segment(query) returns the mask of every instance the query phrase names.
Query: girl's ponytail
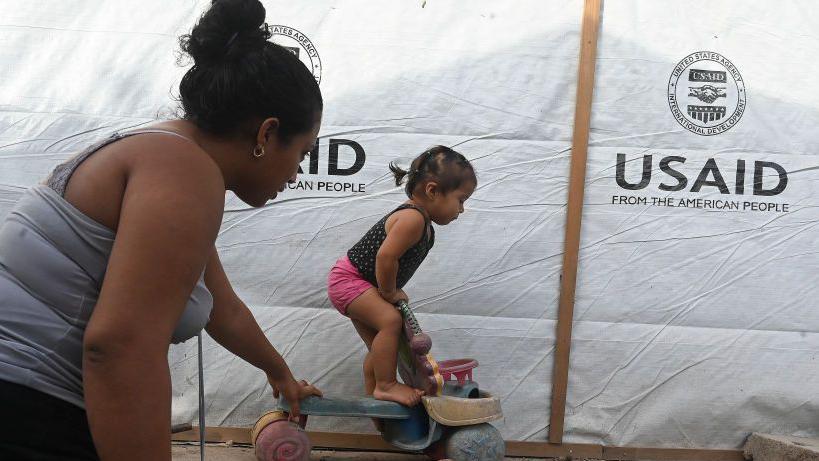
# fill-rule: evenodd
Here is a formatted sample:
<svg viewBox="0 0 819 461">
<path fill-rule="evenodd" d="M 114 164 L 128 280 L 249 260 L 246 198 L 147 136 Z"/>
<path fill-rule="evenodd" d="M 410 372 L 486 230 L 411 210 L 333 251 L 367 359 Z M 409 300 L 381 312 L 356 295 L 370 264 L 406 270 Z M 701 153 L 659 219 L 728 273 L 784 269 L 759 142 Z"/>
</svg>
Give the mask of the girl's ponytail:
<svg viewBox="0 0 819 461">
<path fill-rule="evenodd" d="M 400 186 L 403 182 L 405 178 L 409 175 L 409 171 L 405 170 L 400 167 L 394 162 L 390 162 L 389 168 L 392 173 L 394 177 L 396 186 Z"/>
</svg>

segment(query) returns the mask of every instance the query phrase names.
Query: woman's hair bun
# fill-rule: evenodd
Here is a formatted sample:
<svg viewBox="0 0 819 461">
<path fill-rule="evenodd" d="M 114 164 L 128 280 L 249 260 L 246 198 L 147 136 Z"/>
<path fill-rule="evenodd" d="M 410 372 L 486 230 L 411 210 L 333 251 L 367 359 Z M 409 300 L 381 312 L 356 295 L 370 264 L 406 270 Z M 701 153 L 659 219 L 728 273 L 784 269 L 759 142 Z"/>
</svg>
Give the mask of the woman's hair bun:
<svg viewBox="0 0 819 461">
<path fill-rule="evenodd" d="M 200 19 L 189 34 L 183 35 L 180 39 L 181 48 L 193 58 L 196 65 L 200 65 L 229 59 L 231 55 L 237 55 L 255 49 L 263 47 L 265 42 L 271 37 L 265 22 L 266 10 L 259 0 L 214 0 L 211 7 Z M 233 50 L 240 50 L 233 54 Z"/>
<path fill-rule="evenodd" d="M 321 116 L 323 101 L 316 79 L 302 61 L 293 53 L 269 40 L 271 35 L 265 20 L 265 9 L 258 0 L 215 0 L 189 33 L 180 38 L 181 49 L 195 60 L 179 83 L 179 97 L 185 118 L 203 130 L 218 135 L 247 135 L 251 124 L 258 125 L 264 119 L 274 117 L 280 119 L 276 135 L 286 143 L 296 134 L 309 133 Z"/>
</svg>

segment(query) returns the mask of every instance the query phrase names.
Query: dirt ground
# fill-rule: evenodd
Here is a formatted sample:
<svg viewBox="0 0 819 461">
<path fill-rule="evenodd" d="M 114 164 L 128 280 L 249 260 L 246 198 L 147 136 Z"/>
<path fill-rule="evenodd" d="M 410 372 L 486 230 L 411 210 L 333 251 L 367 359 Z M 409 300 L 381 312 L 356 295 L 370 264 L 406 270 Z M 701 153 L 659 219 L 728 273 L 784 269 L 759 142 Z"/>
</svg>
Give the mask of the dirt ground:
<svg viewBox="0 0 819 461">
<path fill-rule="evenodd" d="M 420 461 L 426 458 L 420 456 L 385 453 L 373 453 L 326 451 L 314 450 L 311 454 L 310 461 L 339 461 L 343 460 L 370 461 L 380 460 L 387 461 Z M 252 448 L 246 447 L 235 447 L 213 446 L 206 446 L 206 461 L 256 461 Z M 173 446 L 173 461 L 200 461 L 198 446 Z"/>
<path fill-rule="evenodd" d="M 429 459 L 425 456 L 408 454 L 373 452 L 363 452 L 320 450 L 314 450 L 311 454 L 310 461 L 317 461 L 425 461 Z M 252 448 L 244 446 L 238 446 L 228 447 L 223 444 L 209 444 L 206 448 L 206 461 L 256 461 Z M 174 461 L 200 461 L 199 445 L 174 444 L 172 453 Z M 506 460 L 523 461 L 534 460 L 534 458 L 506 458 Z"/>
</svg>

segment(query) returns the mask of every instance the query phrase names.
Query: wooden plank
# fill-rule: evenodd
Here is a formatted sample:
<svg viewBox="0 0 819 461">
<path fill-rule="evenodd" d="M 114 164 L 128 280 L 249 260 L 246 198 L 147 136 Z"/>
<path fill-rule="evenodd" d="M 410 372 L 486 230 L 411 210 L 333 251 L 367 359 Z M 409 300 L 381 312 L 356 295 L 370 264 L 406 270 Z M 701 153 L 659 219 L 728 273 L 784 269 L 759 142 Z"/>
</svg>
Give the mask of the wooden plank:
<svg viewBox="0 0 819 461">
<path fill-rule="evenodd" d="M 629 447 L 612 447 L 590 444 L 554 444 L 546 442 L 506 441 L 506 455 L 512 457 L 522 457 L 545 458 L 568 457 L 577 459 L 588 458 L 608 460 L 701 461 L 744 461 L 741 450 L 685 449 L 673 448 Z M 308 435 L 314 447 L 320 448 L 386 452 L 403 452 L 386 442 L 378 435 L 370 433 L 351 433 L 308 431 Z M 250 428 L 222 427 L 206 427 L 205 436 L 207 442 L 222 443 L 230 441 L 237 444 L 251 444 L 250 435 Z M 194 427 L 190 430 L 171 435 L 174 441 L 198 441 L 198 427 Z"/>
<path fill-rule="evenodd" d="M 567 215 L 558 317 L 552 378 L 552 394 L 549 439 L 550 443 L 561 443 L 563 438 L 566 394 L 567 390 L 576 280 L 586 168 L 594 79 L 597 40 L 600 20 L 601 0 L 585 0 L 582 26 L 580 55 L 570 168 L 570 175 L 567 205 Z"/>
<path fill-rule="evenodd" d="M 371 450 L 389 452 L 403 451 L 383 440 L 380 436 L 375 434 L 353 433 L 319 432 L 315 431 L 309 431 L 308 435 L 314 447 L 329 448 L 338 448 L 362 450 Z"/>
<path fill-rule="evenodd" d="M 240 444 L 251 444 L 251 428 L 221 427 L 212 427 L 208 426 L 205 430 L 205 438 L 206 442 L 223 443 L 230 441 Z M 191 430 L 183 432 L 172 434 L 172 441 L 199 441 L 199 426 L 193 426 Z"/>
<path fill-rule="evenodd" d="M 403 451 L 386 442 L 379 436 L 375 434 L 308 431 L 307 433 L 314 447 L 323 448 L 336 448 L 393 452 Z M 251 444 L 251 428 L 221 427 L 206 427 L 205 434 L 205 442 L 224 443 L 230 441 L 239 444 Z M 183 432 L 172 434 L 172 441 L 199 441 L 198 427 L 194 425 L 191 430 Z"/>
<path fill-rule="evenodd" d="M 512 457 L 545 458 L 598 459 L 602 459 L 603 451 L 601 445 L 585 444 L 554 444 L 543 442 L 506 441 L 506 456 Z"/>
<path fill-rule="evenodd" d="M 641 460 L 666 461 L 746 461 L 741 450 L 686 449 L 672 448 L 616 447 L 603 447 L 603 452 L 602 459 L 611 460 Z"/>
</svg>

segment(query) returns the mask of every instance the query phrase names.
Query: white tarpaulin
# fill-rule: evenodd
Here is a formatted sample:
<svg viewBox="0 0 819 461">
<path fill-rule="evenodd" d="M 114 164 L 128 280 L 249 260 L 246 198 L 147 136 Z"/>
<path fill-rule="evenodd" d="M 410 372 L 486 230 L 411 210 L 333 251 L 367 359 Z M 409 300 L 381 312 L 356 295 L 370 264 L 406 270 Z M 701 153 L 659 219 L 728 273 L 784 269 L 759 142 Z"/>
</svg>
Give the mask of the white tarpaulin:
<svg viewBox="0 0 819 461">
<path fill-rule="evenodd" d="M 600 332 L 596 338 L 573 338 L 566 430 L 580 438 L 622 445 L 737 447 L 750 431 L 810 436 L 819 430 L 819 353 L 819 129 L 819 93 L 813 76 L 819 72 L 818 16 L 799 2 L 780 2 L 775 10 L 760 2 L 677 2 L 619 1 L 605 3 L 599 45 L 586 186 L 575 320 Z M 710 121 L 708 114 L 725 114 Z"/>
<path fill-rule="evenodd" d="M 760 2 L 679 2 L 642 0 L 605 3 L 600 34 L 564 441 L 613 445 L 737 447 L 751 430 L 809 437 L 819 435 L 819 361 L 818 269 L 819 217 L 819 88 L 812 78 L 819 73 L 819 18 L 806 3 L 779 2 L 775 10 Z M 509 440 L 545 440 L 548 423 L 554 336 L 562 252 L 582 1 L 456 3 L 433 0 L 394 3 L 357 1 L 265 2 L 275 41 L 293 49 L 319 80 L 326 106 L 317 154 L 304 163 L 300 181 L 265 208 L 251 209 L 230 196 L 217 246 L 231 281 L 295 372 L 332 395 L 362 394 L 363 345 L 350 323 L 331 307 L 325 293 L 327 270 L 370 226 L 405 197 L 386 174 L 389 161 L 406 162 L 433 143 L 453 146 L 475 162 L 480 184 L 459 221 L 438 229 L 436 246 L 406 289 L 439 358 L 474 357 L 481 363 L 475 374 L 482 387 L 501 397 L 506 418 L 496 424 Z M 4 1 L 0 8 L 0 213 L 6 214 L 24 189 L 41 180 L 55 164 L 106 134 L 173 115 L 176 86 L 185 68 L 176 65 L 177 36 L 188 32 L 209 1 L 142 2 Z M 207 425 L 248 426 L 275 404 L 263 374 L 205 339 Z M 171 348 L 175 422 L 192 421 L 197 415 L 195 343 Z M 309 429 L 369 432 L 370 421 L 312 418 Z"/>
</svg>

